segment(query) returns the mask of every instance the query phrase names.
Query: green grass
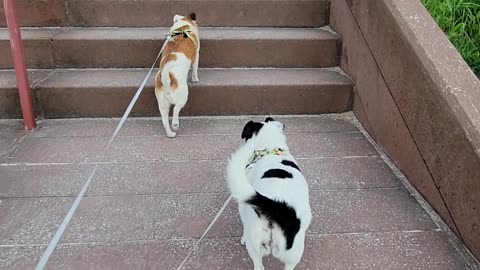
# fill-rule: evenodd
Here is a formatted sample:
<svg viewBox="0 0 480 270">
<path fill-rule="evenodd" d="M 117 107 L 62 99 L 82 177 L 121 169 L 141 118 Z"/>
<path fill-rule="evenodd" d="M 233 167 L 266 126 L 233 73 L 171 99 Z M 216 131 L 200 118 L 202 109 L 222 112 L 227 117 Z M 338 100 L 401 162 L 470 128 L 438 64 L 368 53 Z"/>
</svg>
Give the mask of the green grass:
<svg viewBox="0 0 480 270">
<path fill-rule="evenodd" d="M 440 27 L 446 34 L 465 60 L 470 66 L 476 75 L 480 77 L 480 0 L 422 0 L 424 5 Z"/>
</svg>

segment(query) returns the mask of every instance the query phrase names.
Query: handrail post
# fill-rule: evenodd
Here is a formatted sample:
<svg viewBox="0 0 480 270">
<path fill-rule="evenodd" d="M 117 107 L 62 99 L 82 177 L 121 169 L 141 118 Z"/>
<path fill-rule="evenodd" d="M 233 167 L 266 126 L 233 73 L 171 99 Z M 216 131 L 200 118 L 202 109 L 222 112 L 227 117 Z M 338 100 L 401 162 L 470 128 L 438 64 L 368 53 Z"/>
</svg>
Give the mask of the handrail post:
<svg viewBox="0 0 480 270">
<path fill-rule="evenodd" d="M 36 127 L 30 87 L 24 53 L 23 43 L 16 13 L 16 0 L 3 0 L 7 25 L 9 33 L 11 49 L 19 95 L 21 108 L 24 121 L 24 126 L 28 131 Z"/>
</svg>

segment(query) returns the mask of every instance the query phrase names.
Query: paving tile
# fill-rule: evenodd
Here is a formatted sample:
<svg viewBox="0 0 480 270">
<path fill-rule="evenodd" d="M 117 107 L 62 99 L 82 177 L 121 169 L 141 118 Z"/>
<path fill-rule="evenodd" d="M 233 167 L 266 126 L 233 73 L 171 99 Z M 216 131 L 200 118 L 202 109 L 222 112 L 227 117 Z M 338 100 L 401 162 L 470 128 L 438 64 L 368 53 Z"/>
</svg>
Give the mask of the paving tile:
<svg viewBox="0 0 480 270">
<path fill-rule="evenodd" d="M 94 242 L 102 242 L 144 240 L 158 240 L 175 238 L 179 239 L 199 237 L 206 228 L 222 205 L 228 194 L 183 194 L 181 195 L 117 196 L 109 197 L 87 197 L 83 199 L 62 240 L 65 243 Z"/>
<path fill-rule="evenodd" d="M 93 167 L 94 166 L 82 165 L 49 165 L 27 166 L 0 166 L 0 175 L 2 176 L 0 180 L 0 197 L 27 197 L 50 196 L 76 196 L 87 179 Z"/>
<path fill-rule="evenodd" d="M 166 137 L 120 137 L 112 145 L 106 156 L 105 160 L 110 161 L 171 160 L 226 160 L 241 143 L 241 139 L 237 136 L 231 135 L 212 135 L 208 136 L 176 137 L 174 140 Z M 377 155 L 374 149 L 363 136 L 360 132 L 357 133 L 313 134 L 293 134 L 289 136 L 289 145 L 292 152 L 297 158 L 323 157 L 362 156 L 366 156 Z"/>
<path fill-rule="evenodd" d="M 1 161 L 3 156 L 7 154 L 10 150 L 13 144 L 15 139 L 6 139 L 0 138 L 0 161 Z"/>
<path fill-rule="evenodd" d="M 105 269 L 130 270 L 137 269 L 141 270 L 146 269 L 176 269 L 193 246 L 194 240 L 171 240 L 169 241 L 126 242 L 103 244 L 87 244 L 73 245 L 67 244 L 59 246 L 51 258 L 47 266 L 49 270 L 52 269 Z"/>
<path fill-rule="evenodd" d="M 43 253 L 44 249 L 46 249 L 46 245 L 42 246 L 4 246 L 0 247 L 0 270 L 14 270 L 35 269 L 36 264 L 40 259 Z"/>
<path fill-rule="evenodd" d="M 20 120 L 0 120 L 0 164 L 4 157 L 12 148 L 16 140 L 26 133 L 23 128 L 23 125 Z"/>
<path fill-rule="evenodd" d="M 0 245 L 29 244 L 48 244 L 48 243 L 62 221 L 72 204 L 74 199 L 72 198 L 29 198 L 13 199 L 0 199 Z"/>
<path fill-rule="evenodd" d="M 316 191 L 310 192 L 310 201 L 313 215 L 311 225 L 306 234 L 310 235 L 348 233 L 383 232 L 418 230 L 435 230 L 436 227 L 429 217 L 413 198 L 409 196 L 403 188 L 397 189 L 340 190 L 330 191 Z M 232 202 L 209 232 L 208 237 L 240 237 L 242 233 L 242 227 L 238 212 L 236 202 Z"/>
<path fill-rule="evenodd" d="M 311 202 L 313 213 L 313 219 L 309 234 L 330 233 L 357 232 L 379 232 L 394 231 L 417 230 L 435 230 L 436 226 L 425 212 L 415 200 L 403 187 L 396 189 L 343 190 L 333 191 L 319 191 L 311 193 Z"/>
<path fill-rule="evenodd" d="M 298 158 L 330 157 L 362 156 L 373 156 L 378 154 L 371 144 L 370 144 L 360 132 L 356 133 L 347 133 L 325 134 L 305 134 L 288 136 L 288 144 L 293 155 Z"/>
<path fill-rule="evenodd" d="M 32 137 L 59 137 L 82 136 L 103 136 L 110 137 L 119 121 L 119 119 L 46 119 L 39 123 L 40 128 L 36 130 Z M 346 132 L 358 131 L 357 127 L 347 120 L 347 117 L 352 117 L 350 113 L 336 115 L 300 116 L 273 116 L 278 120 L 282 122 L 286 126 L 285 130 L 287 134 L 296 133 L 323 133 Z M 236 117 L 180 117 L 182 136 L 205 134 L 228 134 L 237 135 L 241 134 L 243 127 L 248 121 L 253 120 L 259 121 L 264 120 L 266 116 L 240 116 Z M 120 132 L 119 136 L 162 136 L 166 134 L 161 123 L 161 118 L 156 118 L 129 118 Z"/>
<path fill-rule="evenodd" d="M 111 161 L 171 160 L 206 160 L 210 159 L 225 160 L 236 148 L 242 142 L 238 136 L 230 135 L 214 135 L 210 136 L 199 136 L 179 137 L 172 139 L 163 136 L 153 137 L 118 137 L 114 142 L 104 158 L 99 158 L 106 145 L 107 138 L 83 137 L 53 138 L 33 138 L 25 140 L 12 154 L 9 162 L 39 162 L 43 163 L 54 162 L 85 162 L 94 160 Z M 368 143 L 361 133 L 321 134 L 293 134 L 289 136 L 289 146 L 296 157 L 355 156 L 363 156 L 376 155 L 374 148 Z M 199 149 L 198 145 L 203 145 Z"/>
<path fill-rule="evenodd" d="M 0 120 L 0 139 L 12 139 L 17 138 L 21 136 L 26 133 L 26 132 L 23 127 L 23 121 L 13 119 L 15 120 Z"/>
<path fill-rule="evenodd" d="M 323 189 L 336 189 L 343 188 L 347 189 L 360 188 L 365 188 L 396 187 L 402 185 L 390 169 L 380 157 L 362 157 L 360 158 L 335 158 L 313 159 L 302 159 L 297 161 L 299 166 L 308 182 L 310 190 Z"/>
<path fill-rule="evenodd" d="M 241 143 L 241 139 L 236 136 L 230 135 L 226 136 L 222 135 L 213 135 L 209 136 L 199 136 L 168 138 L 166 136 L 152 137 L 118 137 L 107 153 L 105 160 L 112 161 L 143 161 L 152 160 L 175 161 L 198 160 L 225 160 L 232 152 Z"/>
<path fill-rule="evenodd" d="M 222 161 L 188 161 L 184 162 L 156 162 L 100 165 L 95 177 L 87 194 L 94 195 L 150 194 L 161 193 L 193 193 L 202 192 L 207 193 L 228 192 L 225 182 L 224 174 L 226 162 Z M 378 156 L 373 158 L 348 158 L 302 159 L 298 163 L 307 179 L 311 190 L 345 188 L 349 189 L 360 188 L 395 187 L 402 185 Z"/>
<path fill-rule="evenodd" d="M 23 162 L 32 163 L 48 163 L 57 162 L 61 163 L 68 162 L 88 162 L 98 158 L 105 149 L 107 142 L 107 138 L 83 137 L 66 137 L 64 138 L 35 138 L 27 139 L 21 143 L 17 149 L 12 153 L 8 160 L 11 163 L 19 163 Z"/>
<path fill-rule="evenodd" d="M 163 162 L 141 163 L 119 164 L 111 164 L 101 165 L 98 170 L 87 194 L 92 195 L 111 195 L 134 194 L 186 193 L 210 193 L 227 192 L 224 176 L 225 166 L 225 162 L 219 161 L 213 161 L 191 162 L 186 162 Z"/>
<path fill-rule="evenodd" d="M 371 270 L 375 269 L 382 270 L 394 270 L 429 269 L 433 270 L 472 269 L 462 258 L 455 248 L 450 244 L 447 237 L 444 233 L 434 232 L 404 233 L 370 234 L 342 235 L 328 235 L 316 237 L 307 237 L 304 255 L 296 269 L 336 269 L 340 270 L 359 269 Z M 227 238 L 225 239 L 205 239 L 193 254 L 183 269 L 251 269 L 253 266 L 245 248 L 241 246 L 239 238 Z M 282 264 L 275 259 L 269 257 L 264 259 L 265 269 L 281 269 Z"/>
</svg>

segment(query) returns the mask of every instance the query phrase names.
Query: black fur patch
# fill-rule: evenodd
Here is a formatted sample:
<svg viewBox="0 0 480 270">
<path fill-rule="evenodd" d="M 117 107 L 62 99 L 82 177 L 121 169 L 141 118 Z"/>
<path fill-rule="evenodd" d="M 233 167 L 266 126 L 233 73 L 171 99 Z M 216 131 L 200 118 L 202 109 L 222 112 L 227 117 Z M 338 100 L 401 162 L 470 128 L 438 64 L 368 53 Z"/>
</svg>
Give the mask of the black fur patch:
<svg viewBox="0 0 480 270">
<path fill-rule="evenodd" d="M 242 139 L 245 139 L 245 141 L 252 138 L 254 136 L 252 135 L 258 134 L 259 130 L 263 127 L 263 124 L 258 122 L 250 121 L 244 126 L 241 136 Z"/>
<path fill-rule="evenodd" d="M 261 178 L 293 178 L 293 175 L 289 172 L 285 170 L 281 169 L 269 169 L 269 170 L 265 172 Z"/>
<path fill-rule="evenodd" d="M 249 199 L 246 203 L 250 204 L 257 211 L 262 215 L 268 220 L 278 225 L 283 231 L 284 235 L 286 239 L 286 248 L 287 250 L 291 249 L 293 245 L 294 239 L 300 228 L 300 221 L 297 217 L 295 210 L 284 202 L 280 202 L 272 200 L 268 198 L 257 192 L 253 197 Z"/>
<path fill-rule="evenodd" d="M 264 122 L 276 121 L 275 120 L 275 119 L 271 117 L 267 117 Z"/>
<path fill-rule="evenodd" d="M 194 21 L 196 20 L 196 14 L 194 13 L 192 13 L 188 16 Z"/>
<path fill-rule="evenodd" d="M 283 165 L 292 167 L 298 170 L 299 172 L 300 170 L 296 163 L 292 161 L 286 160 L 282 160 L 282 162 L 281 162 Z"/>
</svg>

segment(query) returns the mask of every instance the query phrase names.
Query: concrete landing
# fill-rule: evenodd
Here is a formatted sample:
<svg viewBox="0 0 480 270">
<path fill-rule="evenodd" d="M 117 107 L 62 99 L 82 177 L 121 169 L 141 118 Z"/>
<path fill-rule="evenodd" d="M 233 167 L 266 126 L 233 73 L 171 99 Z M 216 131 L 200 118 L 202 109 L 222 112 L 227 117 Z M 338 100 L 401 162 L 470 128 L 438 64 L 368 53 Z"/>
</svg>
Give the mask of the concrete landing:
<svg viewBox="0 0 480 270">
<path fill-rule="evenodd" d="M 250 117 L 203 117 L 181 118 L 177 139 L 166 138 L 158 118 L 129 119 L 125 127 L 105 155 L 101 154 L 119 120 L 93 119 L 45 120 L 39 123 L 39 129 L 32 133 L 23 132 L 20 120 L 0 120 L 0 269 L 33 269 L 68 211 L 95 164 L 101 165 L 79 207 L 49 262 L 47 269 L 176 269 L 212 220 L 228 196 L 224 180 L 225 160 L 240 143 L 241 130 Z M 289 145 L 309 183 L 313 216 L 313 222 L 308 233 L 304 257 L 297 269 L 435 269 L 479 269 L 449 230 L 434 220 L 420 205 L 386 164 L 375 149 L 353 123 L 352 114 L 312 116 L 282 116 L 276 118 L 285 123 Z M 240 246 L 241 226 L 236 206 L 232 202 L 182 269 L 251 269 L 252 265 L 244 247 Z M 266 259 L 266 269 L 280 269 L 280 265 L 272 259 Z"/>
</svg>

